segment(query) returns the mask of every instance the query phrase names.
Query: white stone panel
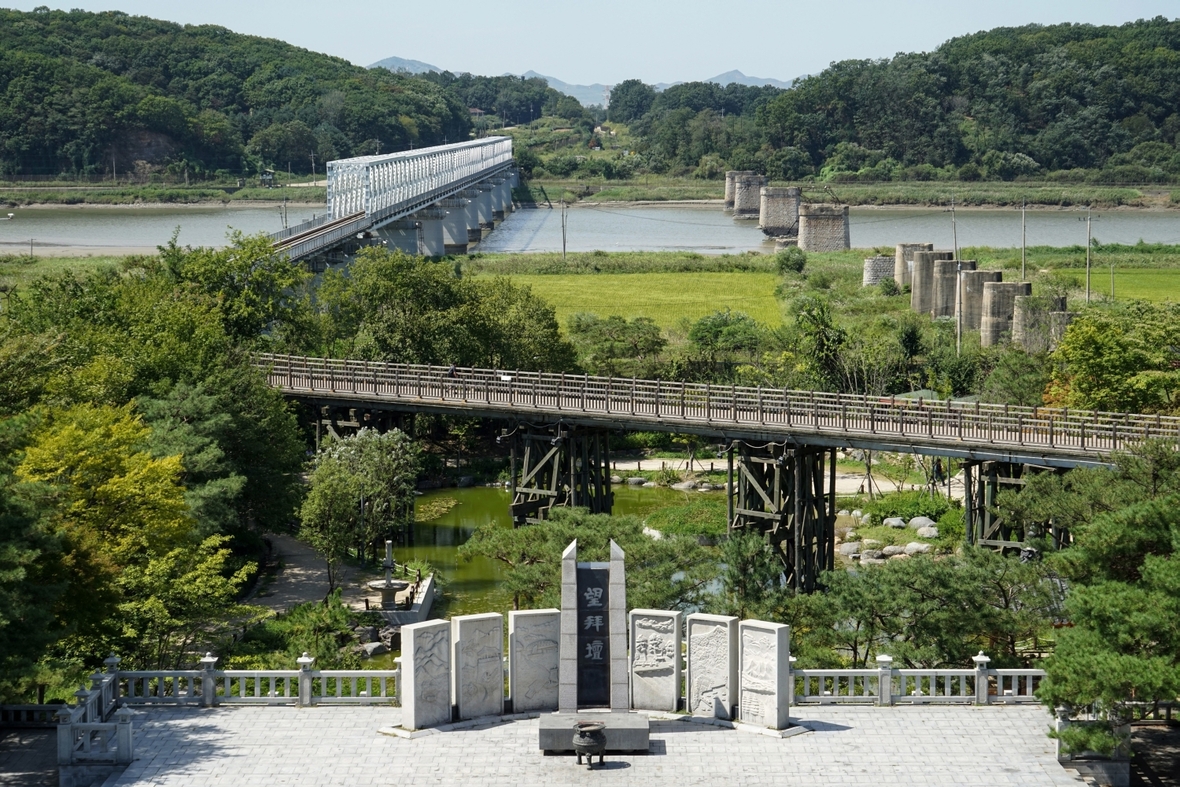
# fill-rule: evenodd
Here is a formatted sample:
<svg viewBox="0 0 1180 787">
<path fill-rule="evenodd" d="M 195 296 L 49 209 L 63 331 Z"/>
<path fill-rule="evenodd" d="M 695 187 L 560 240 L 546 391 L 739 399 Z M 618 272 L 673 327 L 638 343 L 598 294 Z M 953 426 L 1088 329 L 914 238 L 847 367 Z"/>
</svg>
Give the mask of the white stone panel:
<svg viewBox="0 0 1180 787">
<path fill-rule="evenodd" d="M 451 722 L 451 623 L 442 619 L 402 626 L 402 685 L 400 689 L 403 726 L 409 729 L 417 729 Z"/>
<path fill-rule="evenodd" d="M 674 712 L 678 710 L 681 683 L 682 612 L 638 609 L 630 611 L 631 673 L 631 708 L 638 709 Z"/>
<path fill-rule="evenodd" d="M 454 699 L 459 719 L 469 719 L 502 714 L 504 702 L 503 643 L 503 617 L 497 612 L 476 615 L 458 616 L 451 620 L 453 648 Z"/>
<path fill-rule="evenodd" d="M 747 619 L 739 624 L 740 700 L 739 712 L 742 722 L 778 730 L 785 729 L 789 724 L 790 683 L 789 666 L 789 629 L 787 625 Z"/>
<path fill-rule="evenodd" d="M 559 671 L 560 611 L 556 609 L 509 611 L 509 684 L 515 713 L 534 711 L 557 711 L 558 705 Z"/>
<path fill-rule="evenodd" d="M 687 617 L 687 678 L 686 682 L 687 710 L 693 715 L 731 719 L 737 701 L 738 617 L 692 614 Z"/>
</svg>

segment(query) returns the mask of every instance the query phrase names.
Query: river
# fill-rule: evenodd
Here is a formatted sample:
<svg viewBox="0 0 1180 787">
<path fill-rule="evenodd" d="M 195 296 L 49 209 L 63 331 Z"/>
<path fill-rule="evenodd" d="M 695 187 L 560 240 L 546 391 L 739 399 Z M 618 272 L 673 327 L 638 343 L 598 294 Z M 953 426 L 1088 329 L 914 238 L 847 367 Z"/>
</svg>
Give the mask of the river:
<svg viewBox="0 0 1180 787">
<path fill-rule="evenodd" d="M 27 249 L 32 238 L 35 253 L 59 256 L 148 253 L 166 242 L 179 227 L 181 245 L 222 246 L 231 227 L 245 233 L 274 232 L 284 227 L 281 208 L 277 207 L 91 207 L 13 208 L 14 220 L 0 222 L 0 253 L 14 253 Z M 774 251 L 753 221 L 736 221 L 717 205 L 578 205 L 567 212 L 566 244 L 569 251 L 606 251 L 683 250 L 709 254 L 732 254 L 750 251 Z M 953 247 L 952 214 L 940 209 L 852 208 L 849 231 L 853 248 L 891 247 L 900 242 L 932 242 L 939 248 Z M 516 211 L 479 246 L 484 253 L 561 251 L 562 245 L 560 210 L 541 209 Z M 1180 211 L 1123 210 L 1096 212 L 1092 234 L 1103 242 L 1180 243 Z M 954 213 L 959 246 L 1019 247 L 1021 238 L 1020 210 L 962 209 Z M 1064 246 L 1085 245 L 1085 211 L 1038 209 L 1028 211 L 1027 238 L 1028 245 Z M 293 225 L 325 210 L 321 206 L 291 205 L 287 209 L 287 222 Z"/>
<path fill-rule="evenodd" d="M 457 505 L 435 520 L 414 525 L 414 546 L 395 548 L 395 557 L 400 564 L 415 560 L 427 560 L 444 576 L 446 593 L 451 597 L 449 615 L 494 611 L 505 612 L 511 608 L 511 593 L 501 586 L 506 572 L 498 562 L 483 557 L 460 562 L 457 549 L 467 541 L 478 527 L 490 523 L 510 529 L 509 494 L 504 488 L 476 487 L 461 489 L 447 489 L 429 492 L 418 498 L 420 504 L 442 498 L 452 498 L 458 501 Z M 621 485 L 615 487 L 612 514 L 643 516 L 661 507 L 682 502 L 699 492 L 686 493 L 663 488 L 649 489 Z"/>
</svg>

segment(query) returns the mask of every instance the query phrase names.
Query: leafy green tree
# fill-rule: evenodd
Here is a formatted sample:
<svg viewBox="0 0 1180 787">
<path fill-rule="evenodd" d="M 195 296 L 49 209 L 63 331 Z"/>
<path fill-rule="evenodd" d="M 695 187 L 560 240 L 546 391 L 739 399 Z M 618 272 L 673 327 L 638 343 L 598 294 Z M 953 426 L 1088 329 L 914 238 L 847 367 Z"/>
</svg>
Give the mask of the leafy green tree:
<svg viewBox="0 0 1180 787">
<path fill-rule="evenodd" d="M 618 315 L 603 319 L 594 314 L 576 313 L 569 318 L 568 331 L 571 340 L 578 351 L 580 362 L 591 373 L 604 376 L 649 376 L 656 359 L 667 344 L 659 328 L 650 318 L 638 317 L 629 320 Z"/>
<path fill-rule="evenodd" d="M 1036 407 L 1043 404 L 1045 389 L 1051 379 L 1051 371 L 1046 356 L 1027 353 L 1015 347 L 1009 347 L 1003 351 L 984 381 L 982 393 L 983 400 L 992 403 Z"/>
<path fill-rule="evenodd" d="M 638 79 L 627 79 L 612 87 L 610 97 L 608 116 L 610 120 L 625 123 L 631 122 L 641 117 L 651 108 L 656 96 L 655 90 Z"/>
</svg>

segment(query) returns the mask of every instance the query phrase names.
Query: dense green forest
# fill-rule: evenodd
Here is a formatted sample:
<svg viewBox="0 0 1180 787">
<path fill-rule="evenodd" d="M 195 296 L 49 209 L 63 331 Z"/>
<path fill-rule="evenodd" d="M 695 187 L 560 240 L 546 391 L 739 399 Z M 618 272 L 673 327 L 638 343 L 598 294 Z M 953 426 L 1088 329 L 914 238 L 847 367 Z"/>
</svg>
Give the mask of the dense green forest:
<svg viewBox="0 0 1180 787">
<path fill-rule="evenodd" d="M 716 178 L 727 169 L 756 170 L 775 179 L 840 181 L 1049 179 L 1067 182 L 1173 182 L 1180 174 L 1180 153 L 1176 148 L 1180 117 L 1180 23 L 1158 18 L 1113 27 L 1071 24 L 998 29 L 953 39 L 929 53 L 901 54 L 886 60 L 851 60 L 836 63 L 787 90 L 689 83 L 659 93 L 635 79 L 618 84 L 612 92 L 609 119 L 631 127 L 625 167 L 612 168 L 626 178 L 648 172 Z M 602 164 L 587 168 L 587 176 L 602 173 Z"/>
<path fill-rule="evenodd" d="M 238 174 L 266 166 L 308 173 L 315 162 L 466 139 L 472 130 L 468 110 L 454 93 L 424 80 L 379 69 L 371 70 L 271 39 L 240 35 L 216 26 L 187 26 L 116 12 L 52 11 L 42 7 L 28 14 L 0 8 L 0 175 L 129 172 L 139 162 L 198 175 L 220 171 Z"/>
</svg>

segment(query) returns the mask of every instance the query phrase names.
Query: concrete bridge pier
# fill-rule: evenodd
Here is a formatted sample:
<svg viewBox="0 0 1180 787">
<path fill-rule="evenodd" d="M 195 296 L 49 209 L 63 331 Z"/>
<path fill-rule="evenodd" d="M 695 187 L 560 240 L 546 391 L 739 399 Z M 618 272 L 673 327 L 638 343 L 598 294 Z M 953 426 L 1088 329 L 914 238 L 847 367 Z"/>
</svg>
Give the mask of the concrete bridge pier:
<svg viewBox="0 0 1180 787">
<path fill-rule="evenodd" d="M 494 187 L 489 181 L 483 181 L 473 186 L 473 191 L 477 192 L 478 196 L 474 201 L 478 220 L 478 227 L 483 231 L 492 231 L 495 225 L 493 213 L 492 194 Z"/>
<path fill-rule="evenodd" d="M 759 227 L 766 235 L 774 237 L 798 236 L 799 207 L 801 203 L 801 189 L 797 187 L 763 187 L 760 191 Z"/>
<path fill-rule="evenodd" d="M 389 248 L 404 251 L 410 254 L 417 255 L 421 253 L 421 229 L 419 221 L 410 218 L 406 218 L 391 222 L 375 230 L 374 235 Z"/>
<path fill-rule="evenodd" d="M 466 254 L 468 246 L 468 229 L 467 208 L 469 200 L 459 197 L 452 197 L 438 201 L 435 206 L 445 211 L 445 216 L 442 220 L 443 241 L 445 254 Z"/>
<path fill-rule="evenodd" d="M 464 211 L 464 220 L 466 227 L 468 245 L 482 241 L 482 232 L 480 224 L 480 215 L 479 204 L 481 192 L 476 187 L 456 193 L 455 197 L 463 199 L 467 202 Z"/>
<path fill-rule="evenodd" d="M 445 255 L 445 238 L 443 224 L 447 216 L 447 211 L 439 207 L 428 207 L 413 214 L 411 218 L 416 219 L 419 223 L 419 255 L 431 257 L 439 257 Z"/>
<path fill-rule="evenodd" d="M 983 289 L 986 282 L 998 282 L 1002 280 L 1002 275 L 1000 271 L 988 270 L 964 270 L 959 283 L 960 293 L 956 299 L 956 308 L 961 309 L 961 322 L 963 330 L 980 330 L 982 319 Z"/>
<path fill-rule="evenodd" d="M 761 191 L 768 181 L 766 177 L 753 173 L 741 173 L 735 177 L 734 186 L 733 216 L 735 219 L 750 220 L 758 219 L 760 214 L 762 198 Z"/>
<path fill-rule="evenodd" d="M 974 271 L 977 266 L 976 260 L 935 260 L 933 274 L 933 294 L 932 317 L 952 317 L 956 315 L 956 300 L 958 293 L 958 282 L 960 267 L 963 272 Z"/>
<path fill-rule="evenodd" d="M 494 177 L 487 180 L 492 187 L 489 193 L 491 205 L 493 222 L 498 223 L 503 222 L 505 215 L 505 207 L 506 203 L 510 203 L 510 195 L 506 187 L 507 179 L 502 177 Z"/>
</svg>

